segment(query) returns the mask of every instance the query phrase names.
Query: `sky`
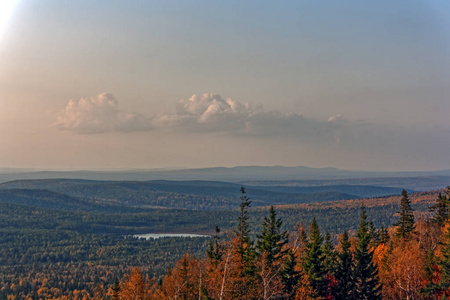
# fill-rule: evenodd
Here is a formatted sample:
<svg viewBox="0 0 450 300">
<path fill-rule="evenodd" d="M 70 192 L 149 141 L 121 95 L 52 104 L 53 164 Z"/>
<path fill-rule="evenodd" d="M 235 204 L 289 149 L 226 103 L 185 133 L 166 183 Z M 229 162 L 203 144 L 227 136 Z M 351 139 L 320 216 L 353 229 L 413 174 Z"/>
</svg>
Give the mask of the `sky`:
<svg viewBox="0 0 450 300">
<path fill-rule="evenodd" d="M 450 2 L 442 0 L 349 1 L 294 1 L 126 0 L 16 0 L 6 22 L 0 22 L 0 168 L 80 169 L 194 168 L 219 166 L 262 165 L 329 167 L 357 170 L 398 171 L 449 169 L 450 140 Z M 7 14 L 0 14 L 0 21 L 6 20 Z"/>
</svg>

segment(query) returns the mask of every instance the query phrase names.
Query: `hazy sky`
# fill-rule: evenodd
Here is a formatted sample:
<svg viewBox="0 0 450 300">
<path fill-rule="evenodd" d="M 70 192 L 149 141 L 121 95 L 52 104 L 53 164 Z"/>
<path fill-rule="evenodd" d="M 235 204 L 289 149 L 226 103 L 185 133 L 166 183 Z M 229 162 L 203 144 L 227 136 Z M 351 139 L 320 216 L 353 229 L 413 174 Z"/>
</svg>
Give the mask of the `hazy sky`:
<svg viewBox="0 0 450 300">
<path fill-rule="evenodd" d="M 203 1 L 29 0 L 19 0 L 0 38 L 0 167 L 60 169 L 195 167 L 250 165 L 274 165 L 324 167 L 367 170 L 426 170 L 450 168 L 450 2 L 405 0 L 391 1 L 321 1 Z"/>
</svg>

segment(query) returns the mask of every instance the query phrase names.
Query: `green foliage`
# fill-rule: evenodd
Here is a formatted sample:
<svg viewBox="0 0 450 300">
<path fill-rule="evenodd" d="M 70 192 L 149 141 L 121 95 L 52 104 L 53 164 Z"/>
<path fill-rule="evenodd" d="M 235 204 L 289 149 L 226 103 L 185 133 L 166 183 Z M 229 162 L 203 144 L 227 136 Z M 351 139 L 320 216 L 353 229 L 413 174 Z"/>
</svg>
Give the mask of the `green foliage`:
<svg viewBox="0 0 450 300">
<path fill-rule="evenodd" d="M 328 231 L 327 231 L 324 237 L 323 252 L 325 258 L 324 261 L 324 265 L 328 276 L 334 276 L 336 270 L 337 264 L 336 265 L 337 259 L 337 254 L 335 250 L 333 242 L 330 235 Z"/>
<path fill-rule="evenodd" d="M 335 272 L 336 284 L 332 289 L 332 294 L 335 300 L 349 300 L 356 299 L 355 270 L 353 255 L 350 249 L 351 245 L 349 239 L 349 235 L 345 231 L 342 237 L 341 245 L 342 251 L 337 255 L 338 259 L 337 267 Z"/>
<path fill-rule="evenodd" d="M 282 274 L 282 279 L 284 286 L 284 294 L 287 295 L 288 299 L 293 299 L 294 295 L 295 287 L 297 286 L 300 276 L 300 272 L 296 271 L 297 260 L 294 252 L 292 249 L 288 249 L 286 254 L 286 258 L 283 269 Z"/>
<path fill-rule="evenodd" d="M 400 205 L 401 205 L 401 209 L 398 213 L 400 214 L 398 222 L 393 225 L 397 227 L 396 236 L 406 239 L 410 238 L 411 233 L 415 228 L 415 220 L 412 207 L 411 206 L 411 202 L 405 189 L 402 192 L 402 197 Z"/>
<path fill-rule="evenodd" d="M 355 256 L 356 260 L 355 274 L 356 284 L 356 294 L 355 292 L 356 299 L 365 299 L 370 300 L 381 299 L 381 286 L 379 282 L 377 270 L 373 262 L 373 252 L 369 250 L 369 245 L 371 241 L 365 208 L 363 205 L 361 209 L 360 225 L 357 233 L 358 243 Z"/>
<path fill-rule="evenodd" d="M 252 264 L 255 257 L 255 252 L 253 247 L 253 243 L 250 238 L 250 233 L 248 219 L 248 209 L 251 203 L 250 199 L 247 196 L 244 187 L 241 187 L 241 194 L 240 198 L 241 202 L 240 207 L 240 214 L 238 218 L 238 226 L 235 232 L 238 240 L 238 248 L 237 252 L 245 266 L 244 275 L 252 275 L 254 271 L 254 267 Z"/>
<path fill-rule="evenodd" d="M 282 258 L 286 251 L 282 248 L 287 244 L 288 240 L 288 235 L 287 231 L 281 231 L 281 227 L 282 223 L 281 219 L 276 217 L 276 213 L 272 205 L 269 212 L 269 217 L 265 217 L 262 225 L 263 227 L 261 234 L 257 236 L 257 243 L 256 248 L 259 253 L 260 254 L 264 253 L 269 266 L 276 260 L 278 260 Z"/>
<path fill-rule="evenodd" d="M 384 225 L 382 225 L 378 233 L 378 239 L 380 244 L 388 244 L 388 243 L 390 239 L 389 234 L 387 228 L 384 227 Z"/>
<path fill-rule="evenodd" d="M 220 233 L 220 229 L 217 225 L 215 228 L 214 243 L 211 239 L 209 242 L 208 249 L 206 253 L 208 258 L 214 262 L 216 263 L 221 260 L 223 255 L 222 250 L 223 252 L 223 247 L 221 243 L 220 244 L 220 239 L 219 235 Z"/>
<path fill-rule="evenodd" d="M 422 291 L 426 296 L 435 296 L 433 297 L 442 296 L 438 299 L 448 299 L 445 297 L 450 297 L 450 223 L 447 224 L 443 236 L 443 240 L 441 246 L 441 253 L 442 257 L 439 259 L 434 267 L 434 273 L 431 280 Z"/>
<path fill-rule="evenodd" d="M 308 277 L 311 286 L 315 292 L 317 297 L 326 297 L 328 293 L 328 281 L 326 278 L 327 271 L 325 265 L 325 257 L 323 254 L 323 238 L 320 233 L 320 230 L 317 223 L 315 218 L 313 218 L 310 228 L 309 237 L 308 241 L 306 245 L 306 255 L 302 265 L 303 268 Z"/>
<path fill-rule="evenodd" d="M 171 232 L 213 233 L 215 223 L 226 230 L 233 228 L 240 232 L 246 247 L 242 249 L 247 263 L 247 270 L 250 275 L 255 261 L 255 252 L 251 241 L 254 232 L 262 232 L 260 240 L 276 240 L 285 233 L 281 230 L 281 219 L 285 228 L 292 229 L 297 222 L 309 223 L 313 215 L 317 216 L 312 225 L 308 241 L 309 260 L 319 262 L 309 263 L 317 293 L 322 282 L 318 280 L 330 273 L 330 261 L 326 258 L 333 253 L 331 237 L 340 232 L 357 229 L 358 201 L 339 202 L 280 207 L 272 208 L 250 208 L 250 201 L 242 189 L 240 199 L 242 207 L 237 221 L 238 210 L 194 210 L 133 207 L 141 200 L 122 206 L 119 200 L 109 199 L 102 202 L 98 198 L 88 199 L 74 195 L 66 196 L 61 192 L 35 189 L 1 191 L 0 196 L 0 250 L 0 286 L 5 287 L 0 296 L 25 294 L 30 291 L 35 291 L 44 285 L 45 278 L 51 286 L 60 291 L 85 290 L 102 283 L 107 287 L 113 285 L 115 277 L 121 278 L 131 266 L 139 266 L 145 275 L 159 277 L 180 258 L 185 251 L 200 257 L 204 256 L 210 242 L 209 254 L 217 260 L 221 260 L 223 235 L 216 232 L 215 239 L 167 238 L 147 241 L 122 237 L 134 233 Z M 282 277 L 286 296 L 295 288 L 300 277 L 295 268 L 297 257 L 291 252 L 286 252 Z M 375 219 L 374 227 L 383 224 L 390 225 L 394 219 L 393 214 L 397 209 L 394 204 L 378 205 L 374 199 L 374 205 L 367 209 Z M 109 187 L 121 190 L 125 185 L 128 190 L 144 191 L 140 184 L 115 185 L 111 183 Z M 174 198 L 169 200 L 173 208 L 180 201 L 180 207 L 185 207 L 184 198 Z M 414 203 L 414 209 L 423 211 L 427 210 L 427 202 Z M 257 245 L 261 250 L 265 247 L 278 250 L 278 244 L 264 243 Z M 331 233 L 324 242 L 317 224 Z M 36 281 L 19 288 L 17 284 L 21 278 L 26 282 Z M 160 203 L 168 200 L 160 193 Z M 104 189 L 100 194 L 113 193 Z M 377 230 L 373 229 L 369 235 L 373 236 Z M 26 205 L 16 205 L 15 200 Z M 15 291 L 9 288 L 14 283 Z M 216 205 L 212 202 L 210 208 Z M 78 193 L 84 192 L 79 188 Z"/>
<path fill-rule="evenodd" d="M 442 195 L 440 192 L 439 194 L 434 205 L 430 206 L 430 211 L 434 214 L 431 218 L 430 221 L 442 227 L 445 223 L 450 217 L 450 199 L 447 197 L 450 193 L 450 186 L 449 188 L 448 186 L 446 191 L 447 195 Z"/>
</svg>

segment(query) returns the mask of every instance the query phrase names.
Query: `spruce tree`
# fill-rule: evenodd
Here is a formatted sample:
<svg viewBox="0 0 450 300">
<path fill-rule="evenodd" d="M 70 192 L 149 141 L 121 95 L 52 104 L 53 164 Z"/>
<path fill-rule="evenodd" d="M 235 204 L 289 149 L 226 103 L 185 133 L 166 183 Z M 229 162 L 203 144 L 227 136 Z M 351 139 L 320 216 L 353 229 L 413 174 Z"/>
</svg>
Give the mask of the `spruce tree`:
<svg viewBox="0 0 450 300">
<path fill-rule="evenodd" d="M 208 258 L 215 263 L 221 260 L 222 258 L 223 252 L 222 254 L 223 247 L 220 243 L 219 232 L 220 234 L 220 228 L 217 226 L 215 226 L 215 230 L 214 241 L 210 240 L 208 249 L 207 249 L 206 253 Z"/>
<path fill-rule="evenodd" d="M 236 233 L 238 239 L 239 247 L 238 251 L 245 262 L 246 254 L 251 247 L 251 242 L 249 234 L 249 228 L 247 212 L 249 207 L 251 203 L 250 199 L 247 196 L 244 187 L 241 187 L 241 194 L 240 198 L 241 202 L 240 207 L 240 215 L 238 219 L 238 227 Z"/>
<path fill-rule="evenodd" d="M 112 300 L 119 300 L 120 298 L 120 285 L 119 281 L 117 277 L 115 277 L 114 284 L 112 288 Z"/>
<path fill-rule="evenodd" d="M 254 263 L 255 253 L 252 241 L 251 241 L 249 233 L 250 233 L 249 228 L 248 219 L 247 212 L 248 214 L 248 209 L 251 203 L 250 199 L 247 196 L 244 187 L 241 187 L 241 194 L 240 198 L 241 202 L 240 207 L 240 214 L 238 220 L 238 227 L 235 232 L 237 240 L 237 253 L 241 260 L 244 266 L 242 276 L 253 276 L 255 267 Z"/>
<path fill-rule="evenodd" d="M 310 228 L 309 239 L 306 246 L 306 255 L 302 264 L 305 272 L 307 274 L 310 285 L 317 295 L 314 296 L 321 298 L 325 298 L 328 294 L 328 281 L 325 276 L 326 276 L 326 270 L 324 262 L 325 257 L 324 257 L 322 248 L 323 244 L 323 238 L 320 233 L 320 231 L 315 218 L 313 218 Z"/>
<path fill-rule="evenodd" d="M 342 237 L 341 244 L 342 251 L 337 255 L 338 259 L 338 263 L 335 275 L 336 280 L 336 284 L 332 290 L 332 294 L 335 300 L 349 300 L 356 299 L 355 285 L 354 270 L 354 264 L 353 255 L 350 249 L 351 245 L 349 239 L 349 235 L 345 231 Z"/>
<path fill-rule="evenodd" d="M 388 243 L 390 239 L 389 234 L 387 228 L 384 227 L 384 225 L 382 225 L 378 233 L 378 237 L 380 245 L 381 244 L 386 244 Z"/>
<path fill-rule="evenodd" d="M 274 261 L 281 259 L 287 251 L 283 250 L 283 246 L 287 244 L 288 240 L 288 235 L 287 231 L 281 231 L 281 227 L 282 223 L 281 219 L 276 217 L 276 213 L 272 205 L 269 212 L 269 217 L 265 217 L 262 226 L 263 226 L 262 230 L 261 235 L 257 235 L 257 239 L 258 238 L 256 247 L 259 253 L 260 254 L 265 253 L 267 262 L 270 267 Z"/>
<path fill-rule="evenodd" d="M 323 251 L 325 259 L 324 260 L 324 265 L 328 276 L 334 276 L 336 270 L 337 264 L 336 265 L 337 256 L 331 237 L 328 231 L 327 231 L 324 237 Z"/>
<path fill-rule="evenodd" d="M 442 195 L 440 192 L 437 199 L 436 198 L 436 203 L 430 207 L 430 211 L 434 213 L 434 214 L 430 221 L 436 224 L 441 227 L 444 225 L 447 220 L 449 220 L 450 216 L 450 200 L 446 195 Z M 449 190 L 450 186 L 446 189 Z"/>
<path fill-rule="evenodd" d="M 398 213 L 400 214 L 398 222 L 393 225 L 397 227 L 396 236 L 406 239 L 410 238 L 412 232 L 415 228 L 415 220 L 412 207 L 411 209 L 411 202 L 408 197 L 407 191 L 403 189 L 402 193 L 402 197 L 400 205 L 401 205 L 401 209 Z"/>
<path fill-rule="evenodd" d="M 373 252 L 369 250 L 369 245 L 371 241 L 365 208 L 363 205 L 361 208 L 361 219 L 357 234 L 358 242 L 355 256 L 356 260 L 355 275 L 356 289 L 355 293 L 356 299 L 363 299 L 372 300 L 381 299 L 381 287 L 378 276 L 378 272 L 373 262 Z"/>
<path fill-rule="evenodd" d="M 300 276 L 300 272 L 296 271 L 297 259 L 293 250 L 289 248 L 286 255 L 286 260 L 284 264 L 284 268 L 282 272 L 282 280 L 284 287 L 284 293 L 287 299 L 295 299 L 295 287 L 297 286 Z"/>
</svg>

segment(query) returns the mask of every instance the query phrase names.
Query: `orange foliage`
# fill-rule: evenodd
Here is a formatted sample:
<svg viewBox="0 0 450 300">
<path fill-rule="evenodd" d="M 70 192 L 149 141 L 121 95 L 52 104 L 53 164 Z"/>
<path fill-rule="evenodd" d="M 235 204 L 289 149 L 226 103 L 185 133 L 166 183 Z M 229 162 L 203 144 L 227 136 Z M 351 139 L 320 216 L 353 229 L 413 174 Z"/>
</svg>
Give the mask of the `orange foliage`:
<svg viewBox="0 0 450 300">
<path fill-rule="evenodd" d="M 401 240 L 391 249 L 380 245 L 376 250 L 375 260 L 379 268 L 379 276 L 383 286 L 383 299 L 419 299 L 420 295 L 419 291 L 424 286 L 425 272 L 425 260 L 424 253 L 420 251 L 420 246 L 415 240 L 407 241 Z"/>
</svg>

